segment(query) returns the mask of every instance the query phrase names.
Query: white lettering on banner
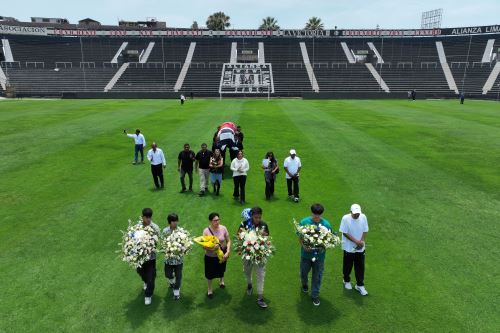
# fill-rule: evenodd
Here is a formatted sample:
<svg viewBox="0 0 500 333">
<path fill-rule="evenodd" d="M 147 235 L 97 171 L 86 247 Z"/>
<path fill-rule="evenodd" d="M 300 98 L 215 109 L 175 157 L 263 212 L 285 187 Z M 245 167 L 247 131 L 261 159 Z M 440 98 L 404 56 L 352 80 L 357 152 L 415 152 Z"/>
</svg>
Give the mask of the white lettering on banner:
<svg viewBox="0 0 500 333">
<path fill-rule="evenodd" d="M 360 37 L 379 36 L 433 36 L 442 34 L 440 29 L 418 29 L 416 30 L 344 30 L 342 36 L 358 36 Z"/>
<path fill-rule="evenodd" d="M 303 37 L 325 37 L 330 35 L 329 32 L 331 31 L 327 30 L 302 30 L 297 29 L 293 30 L 282 30 L 280 31 L 280 35 L 286 36 Z"/>
<path fill-rule="evenodd" d="M 0 33 L 11 34 L 35 35 L 47 35 L 47 28 L 43 27 L 30 27 L 18 26 L 0 25 Z"/>
<path fill-rule="evenodd" d="M 457 28 L 453 28 L 451 34 L 454 35 L 478 34 L 485 33 L 496 33 L 500 32 L 500 25 L 496 25 L 492 26 L 485 26 L 471 27 Z"/>
</svg>

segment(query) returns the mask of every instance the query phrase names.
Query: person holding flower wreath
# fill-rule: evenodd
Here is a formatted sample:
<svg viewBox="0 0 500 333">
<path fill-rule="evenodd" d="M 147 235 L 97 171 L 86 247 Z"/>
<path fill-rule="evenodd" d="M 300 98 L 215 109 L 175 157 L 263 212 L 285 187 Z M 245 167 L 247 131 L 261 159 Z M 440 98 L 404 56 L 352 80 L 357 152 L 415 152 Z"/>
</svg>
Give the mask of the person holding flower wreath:
<svg viewBox="0 0 500 333">
<path fill-rule="evenodd" d="M 141 266 L 136 269 L 137 273 L 140 275 L 142 280 L 144 284 L 143 286 L 145 298 L 145 305 L 151 304 L 153 292 L 155 287 L 156 269 L 156 253 L 157 252 L 153 251 L 147 260 Z M 160 229 L 152 220 L 153 210 L 150 208 L 144 208 L 142 211 L 142 222 L 138 222 L 145 226 L 151 226 L 159 237 L 160 233 Z"/>
<path fill-rule="evenodd" d="M 320 305 L 319 295 L 324 268 L 325 255 L 325 251 L 318 251 L 305 245 L 300 237 L 299 240 L 301 247 L 300 274 L 303 292 L 307 293 L 309 292 L 308 281 L 308 275 L 312 268 L 311 289 L 311 294 L 313 305 L 318 306 Z M 317 226 L 322 225 L 331 231 L 332 229 L 330 223 L 322 217 L 324 211 L 324 207 L 321 204 L 317 203 L 311 206 L 311 216 L 302 219 L 299 225 L 301 226 L 308 225 L 313 225 Z"/>
<path fill-rule="evenodd" d="M 169 287 L 173 289 L 174 300 L 180 300 L 180 290 L 182 279 L 183 262 L 183 258 L 177 259 L 170 258 L 170 259 L 165 258 L 164 265 L 164 270 L 165 276 L 169 284 Z M 178 214 L 172 213 L 167 216 L 168 227 L 164 228 L 163 232 L 163 236 L 166 237 L 176 230 L 177 230 L 179 219 Z"/>
<path fill-rule="evenodd" d="M 243 269 L 247 283 L 247 295 L 252 295 L 253 290 L 252 277 L 252 272 L 255 268 L 256 277 L 257 295 L 257 303 L 260 308 L 267 308 L 268 306 L 264 300 L 263 296 L 264 284 L 266 269 L 266 265 L 255 265 L 252 261 L 243 259 Z M 263 236 L 269 236 L 269 228 L 266 222 L 262 221 L 262 209 L 259 207 L 254 207 L 250 209 L 246 209 L 241 213 L 244 219 L 239 226 L 238 235 L 244 230 L 256 230 L 256 232 L 260 232 Z"/>
<path fill-rule="evenodd" d="M 204 259 L 205 269 L 205 276 L 208 284 L 207 297 L 211 299 L 213 296 L 212 280 L 216 278 L 220 278 L 219 286 L 221 289 L 225 289 L 224 276 L 226 268 L 226 264 L 231 251 L 231 240 L 227 228 L 220 223 L 220 215 L 216 212 L 211 212 L 208 217 L 210 224 L 203 232 L 203 236 L 215 236 L 219 241 L 215 248 L 209 248 L 205 247 L 205 255 Z M 220 248 L 224 254 L 224 255 L 220 261 L 217 255 L 216 250 Z"/>
</svg>

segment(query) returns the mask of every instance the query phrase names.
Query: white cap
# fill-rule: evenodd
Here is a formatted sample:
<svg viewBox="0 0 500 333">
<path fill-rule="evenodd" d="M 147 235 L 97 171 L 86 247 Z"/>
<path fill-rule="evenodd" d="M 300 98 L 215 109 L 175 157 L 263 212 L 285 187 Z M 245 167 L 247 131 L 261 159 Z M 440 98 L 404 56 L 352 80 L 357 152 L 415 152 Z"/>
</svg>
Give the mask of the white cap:
<svg viewBox="0 0 500 333">
<path fill-rule="evenodd" d="M 352 204 L 350 209 L 351 213 L 356 214 L 360 214 L 361 212 L 361 208 L 359 204 Z"/>
<path fill-rule="evenodd" d="M 290 155 L 296 155 L 296 151 L 293 149 L 290 150 Z"/>
</svg>

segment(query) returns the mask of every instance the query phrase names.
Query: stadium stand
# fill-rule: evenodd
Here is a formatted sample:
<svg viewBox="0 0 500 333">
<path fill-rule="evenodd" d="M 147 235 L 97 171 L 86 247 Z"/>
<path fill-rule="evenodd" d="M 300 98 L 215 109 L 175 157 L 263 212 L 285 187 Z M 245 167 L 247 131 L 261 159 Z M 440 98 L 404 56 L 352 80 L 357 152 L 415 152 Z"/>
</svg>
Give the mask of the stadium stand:
<svg viewBox="0 0 500 333">
<path fill-rule="evenodd" d="M 228 73 L 223 71 L 224 65 L 235 61 L 238 49 L 254 50 L 265 73 L 266 82 L 274 82 L 274 92 L 270 96 L 297 97 L 317 91 L 324 93 L 379 94 L 403 94 L 415 88 L 422 97 L 453 97 L 459 92 L 479 98 L 497 98 L 500 88 L 498 57 L 500 50 L 500 31 L 497 26 L 486 27 L 477 34 L 461 35 L 461 31 L 467 32 L 471 29 L 455 28 L 439 30 L 424 37 L 401 31 L 389 31 L 393 36 L 353 31 L 332 31 L 314 36 L 298 30 L 274 32 L 273 36 L 256 37 L 257 31 L 245 31 L 249 36 L 240 36 L 235 32 L 217 32 L 201 31 L 173 37 L 180 32 L 158 29 L 163 33 L 153 36 L 153 30 L 121 29 L 110 26 L 100 26 L 98 31 L 69 30 L 62 33 L 61 26 L 18 22 L 15 30 L 24 25 L 25 33 L 0 32 L 3 47 L 1 67 L 2 91 L 7 84 L 20 96 L 59 96 L 66 92 L 87 92 L 104 93 L 105 89 L 113 93 L 148 93 L 152 92 L 189 95 L 192 91 L 196 96 L 219 96 L 222 82 L 233 82 Z M 128 51 L 136 52 L 139 58 L 132 60 L 127 59 Z M 124 62 L 128 63 L 119 71 Z"/>
</svg>

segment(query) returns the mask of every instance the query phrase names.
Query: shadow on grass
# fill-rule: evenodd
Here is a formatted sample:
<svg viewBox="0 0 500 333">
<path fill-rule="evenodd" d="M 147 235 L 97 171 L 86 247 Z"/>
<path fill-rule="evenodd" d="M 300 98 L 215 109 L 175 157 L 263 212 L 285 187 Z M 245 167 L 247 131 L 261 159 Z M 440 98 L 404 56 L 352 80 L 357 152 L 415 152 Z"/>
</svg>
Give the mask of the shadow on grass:
<svg viewBox="0 0 500 333">
<path fill-rule="evenodd" d="M 354 287 L 353 290 L 349 290 L 343 289 L 343 295 L 348 298 L 352 299 L 356 304 L 356 305 L 361 306 L 364 304 L 364 298 L 368 296 L 364 296 L 360 295 L 358 291 L 354 290 Z"/>
<path fill-rule="evenodd" d="M 216 308 L 220 306 L 225 306 L 229 304 L 232 298 L 231 294 L 227 292 L 228 286 L 224 289 L 219 289 L 221 288 L 216 287 L 217 285 L 214 280 L 214 286 L 213 295 L 214 295 L 212 299 L 208 298 L 205 293 L 205 295 L 204 300 L 200 303 L 196 304 L 198 308 L 211 309 Z"/>
<path fill-rule="evenodd" d="M 181 298 L 178 300 L 174 300 L 171 291 L 169 290 L 168 296 L 164 296 L 163 308 L 162 310 L 165 318 L 174 319 L 180 318 L 184 315 L 188 314 L 196 308 L 193 297 L 189 295 L 185 296 L 181 294 Z"/>
<path fill-rule="evenodd" d="M 336 308 L 333 305 L 329 300 L 320 297 L 321 302 L 320 306 L 314 306 L 311 297 L 307 294 L 301 293 L 300 301 L 297 304 L 297 312 L 300 319 L 306 324 L 315 326 L 319 326 L 332 323 L 340 317 L 341 312 Z"/>
<path fill-rule="evenodd" d="M 152 304 L 147 306 L 144 303 L 144 291 L 140 291 L 136 297 L 127 304 L 126 316 L 129 321 L 134 329 L 141 327 L 144 322 L 148 320 L 149 316 L 155 312 L 156 312 L 161 301 L 160 297 L 153 295 L 152 300 Z"/>
<path fill-rule="evenodd" d="M 235 317 L 236 317 L 243 322 L 250 324 L 254 324 L 258 323 L 260 325 L 264 324 L 273 318 L 273 314 L 272 302 L 266 298 L 265 300 L 269 307 L 266 309 L 259 308 L 256 302 L 256 295 L 249 296 L 245 295 L 240 300 L 237 307 L 233 309 Z"/>
</svg>

